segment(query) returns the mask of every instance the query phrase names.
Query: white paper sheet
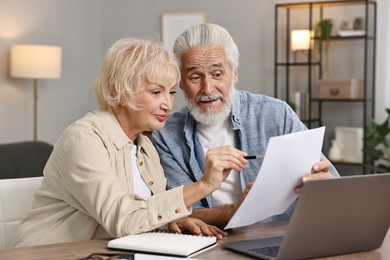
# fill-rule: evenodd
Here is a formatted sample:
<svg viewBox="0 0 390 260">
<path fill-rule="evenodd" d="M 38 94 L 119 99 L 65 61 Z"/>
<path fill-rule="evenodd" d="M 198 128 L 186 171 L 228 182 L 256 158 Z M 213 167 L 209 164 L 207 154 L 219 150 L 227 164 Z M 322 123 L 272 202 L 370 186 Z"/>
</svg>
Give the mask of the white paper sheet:
<svg viewBox="0 0 390 260">
<path fill-rule="evenodd" d="M 288 207 L 298 196 L 294 191 L 294 187 L 300 184 L 300 177 L 307 173 L 310 173 L 313 165 L 320 160 L 322 146 L 324 137 L 325 127 L 318 128 L 270 138 L 264 158 L 262 166 L 259 171 L 258 175 L 250 191 L 228 224 L 225 229 L 240 227 L 249 225 L 265 219 L 271 216 L 283 213 Z"/>
</svg>

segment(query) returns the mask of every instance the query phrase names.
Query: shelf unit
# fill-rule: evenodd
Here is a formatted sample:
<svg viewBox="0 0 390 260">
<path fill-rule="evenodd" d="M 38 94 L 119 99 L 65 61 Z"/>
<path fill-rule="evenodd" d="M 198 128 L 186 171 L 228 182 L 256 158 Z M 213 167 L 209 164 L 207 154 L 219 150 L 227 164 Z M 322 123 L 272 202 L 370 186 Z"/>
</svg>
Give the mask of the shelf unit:
<svg viewBox="0 0 390 260">
<path fill-rule="evenodd" d="M 366 145 L 365 140 L 366 134 L 365 132 L 375 114 L 375 71 L 376 49 L 376 2 L 372 0 L 337 0 L 335 1 L 323 1 L 277 4 L 275 6 L 275 48 L 274 52 L 275 60 L 274 67 L 275 71 L 274 80 L 274 96 L 288 102 L 293 100 L 293 91 L 298 88 L 291 81 L 299 79 L 297 84 L 303 87 L 308 96 L 307 108 L 308 112 L 307 118 L 301 119 L 309 128 L 326 125 L 327 129 L 327 136 L 325 140 L 328 144 L 324 143 L 324 153 L 327 154 L 330 137 L 335 132 L 333 123 L 338 124 L 337 120 L 326 119 L 326 114 L 330 107 L 342 107 L 341 111 L 348 111 L 359 118 L 359 122 L 348 122 L 351 126 L 364 128 L 363 149 Z M 347 37 L 331 36 L 329 54 L 339 45 L 346 44 L 351 45 L 351 50 L 358 49 L 358 53 L 361 57 L 361 68 L 357 76 L 363 83 L 363 92 L 360 99 L 320 99 L 318 93 L 318 80 L 324 78 L 322 61 L 324 57 L 321 50 L 316 60 L 314 58 L 314 51 L 310 48 L 304 57 L 297 60 L 290 49 L 290 33 L 292 29 L 306 29 L 313 30 L 317 22 L 330 17 L 333 13 L 340 16 L 340 10 L 351 7 L 357 8 L 364 20 L 365 35 Z M 362 174 L 372 172 L 365 166 L 373 164 L 363 152 L 362 163 L 332 162 L 338 167 L 353 167 L 352 174 L 357 171 L 354 167 L 359 166 Z M 353 59 L 355 55 L 346 56 L 346 60 Z M 333 31 L 338 30 L 337 25 L 333 24 Z M 346 16 L 341 12 L 343 18 L 355 18 Z M 351 79 L 350 75 L 345 75 L 346 79 Z M 332 125 L 330 130 L 327 126 Z"/>
</svg>

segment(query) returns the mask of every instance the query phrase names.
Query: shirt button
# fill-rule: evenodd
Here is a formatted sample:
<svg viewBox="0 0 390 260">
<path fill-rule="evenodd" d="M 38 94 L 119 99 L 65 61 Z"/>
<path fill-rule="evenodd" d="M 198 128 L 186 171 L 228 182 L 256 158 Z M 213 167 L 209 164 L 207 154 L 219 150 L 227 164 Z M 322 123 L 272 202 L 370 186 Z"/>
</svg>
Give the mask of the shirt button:
<svg viewBox="0 0 390 260">
<path fill-rule="evenodd" d="M 139 164 L 137 165 L 142 166 L 143 164 L 143 162 L 141 161 L 137 163 Z"/>
<path fill-rule="evenodd" d="M 158 215 L 157 220 L 161 221 L 162 220 L 162 216 L 160 215 Z"/>
<path fill-rule="evenodd" d="M 178 208 L 176 208 L 175 211 L 175 213 L 180 213 L 180 209 Z"/>
<path fill-rule="evenodd" d="M 148 182 L 149 186 L 153 186 L 154 182 L 152 181 L 150 181 Z"/>
</svg>

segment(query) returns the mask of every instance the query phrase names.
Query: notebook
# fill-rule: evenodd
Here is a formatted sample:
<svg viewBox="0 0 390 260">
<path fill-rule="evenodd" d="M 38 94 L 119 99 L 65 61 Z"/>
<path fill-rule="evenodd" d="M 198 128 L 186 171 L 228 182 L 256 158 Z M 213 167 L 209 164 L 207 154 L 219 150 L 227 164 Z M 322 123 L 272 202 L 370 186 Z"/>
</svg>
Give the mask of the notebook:
<svg viewBox="0 0 390 260">
<path fill-rule="evenodd" d="M 180 234 L 165 232 L 149 232 L 135 235 L 130 235 L 115 239 L 109 241 L 107 247 L 110 249 L 128 250 L 132 251 L 165 255 L 185 257 L 193 256 L 211 248 L 217 245 L 217 241 L 216 237 L 199 236 L 187 234 Z"/>
<path fill-rule="evenodd" d="M 233 250 L 262 259 L 306 259 L 373 250 L 380 247 L 390 226 L 390 173 L 387 174 L 363 175 L 350 176 L 326 180 L 311 181 L 304 184 L 301 194 L 285 233 L 284 237 L 274 237 L 227 243 L 223 243 L 221 247 Z"/>
</svg>

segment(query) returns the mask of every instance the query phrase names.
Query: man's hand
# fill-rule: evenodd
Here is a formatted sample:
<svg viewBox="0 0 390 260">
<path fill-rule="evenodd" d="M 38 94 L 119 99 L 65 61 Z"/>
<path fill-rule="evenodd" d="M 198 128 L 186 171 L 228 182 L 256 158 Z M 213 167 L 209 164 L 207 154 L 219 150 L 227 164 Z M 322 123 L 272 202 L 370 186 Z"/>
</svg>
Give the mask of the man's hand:
<svg viewBox="0 0 390 260">
<path fill-rule="evenodd" d="M 318 162 L 313 165 L 311 173 L 306 174 L 301 177 L 301 182 L 302 184 L 294 189 L 295 193 L 299 194 L 302 188 L 302 187 L 306 181 L 316 180 L 325 179 L 329 179 L 333 178 L 333 177 L 330 172 L 331 163 L 327 160 L 323 160 Z"/>
<path fill-rule="evenodd" d="M 228 235 L 228 233 L 227 233 L 215 226 L 209 225 L 198 219 L 193 218 L 189 217 L 186 217 L 169 223 L 168 227 L 170 231 L 178 233 L 182 233 L 186 231 L 190 232 L 193 234 L 197 235 L 210 236 L 214 236 L 218 238 L 216 239 L 222 239 Z"/>
<path fill-rule="evenodd" d="M 241 197 L 239 201 L 233 204 L 232 205 L 232 210 L 229 215 L 228 217 L 228 221 L 230 221 L 230 220 L 238 209 L 246 197 L 253 185 L 253 182 L 251 182 L 247 184 L 242 196 Z"/>
</svg>

